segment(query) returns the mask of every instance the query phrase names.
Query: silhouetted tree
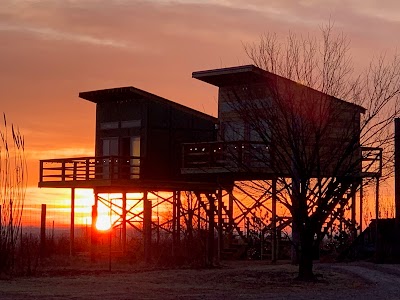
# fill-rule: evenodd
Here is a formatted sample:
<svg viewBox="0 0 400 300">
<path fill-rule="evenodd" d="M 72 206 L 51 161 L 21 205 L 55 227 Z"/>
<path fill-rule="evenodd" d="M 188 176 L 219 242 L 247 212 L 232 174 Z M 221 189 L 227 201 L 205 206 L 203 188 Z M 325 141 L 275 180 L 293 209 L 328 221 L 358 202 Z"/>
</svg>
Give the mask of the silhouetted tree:
<svg viewBox="0 0 400 300">
<path fill-rule="evenodd" d="M 247 138 L 253 141 L 261 142 L 264 147 L 254 147 L 246 154 L 250 156 L 246 163 L 250 171 L 254 171 L 254 166 L 269 169 L 275 174 L 278 186 L 278 199 L 290 210 L 293 220 L 293 240 L 298 257 L 299 267 L 299 279 L 314 279 L 312 258 L 313 248 L 322 240 L 324 225 L 328 219 L 334 220 L 349 201 L 349 195 L 353 194 L 362 182 L 362 155 L 372 155 L 373 149 L 362 153 L 360 147 L 390 148 L 392 141 L 392 133 L 388 129 L 398 112 L 397 102 L 400 88 L 400 59 L 396 56 L 390 61 L 383 55 L 370 62 L 368 68 L 360 74 L 355 74 L 349 52 L 349 42 L 345 34 L 334 34 L 333 25 L 321 26 L 321 39 L 290 34 L 285 42 L 279 42 L 275 34 L 264 34 L 257 43 L 245 45 L 245 51 L 255 65 L 268 72 L 265 81 L 256 83 L 239 84 L 220 90 L 221 97 L 229 106 L 233 125 L 239 120 L 248 125 Z M 380 164 L 372 163 L 367 171 L 380 176 Z M 390 161 L 390 155 L 384 157 L 384 163 Z M 254 186 L 264 188 L 265 183 Z M 230 128 L 231 131 L 239 128 Z"/>
</svg>

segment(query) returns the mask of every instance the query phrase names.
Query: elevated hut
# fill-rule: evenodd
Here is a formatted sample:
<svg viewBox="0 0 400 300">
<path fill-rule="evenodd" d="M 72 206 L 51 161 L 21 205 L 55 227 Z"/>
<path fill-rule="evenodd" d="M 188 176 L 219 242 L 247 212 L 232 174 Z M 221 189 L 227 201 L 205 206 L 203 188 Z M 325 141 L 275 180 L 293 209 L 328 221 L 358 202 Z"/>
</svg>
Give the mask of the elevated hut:
<svg viewBox="0 0 400 300">
<path fill-rule="evenodd" d="M 95 199 L 92 216 L 94 223 L 97 217 L 97 208 L 100 193 L 122 193 L 119 219 L 115 226 L 122 226 L 122 245 L 126 250 L 126 228 L 136 217 L 143 223 L 144 253 L 150 253 L 153 229 L 163 227 L 152 220 L 152 209 L 156 207 L 148 198 L 147 194 L 159 191 L 172 193 L 171 198 L 163 197 L 165 205 L 171 205 L 172 219 L 165 222 L 165 232 L 172 233 L 174 242 L 180 239 L 182 214 L 188 217 L 186 227 L 190 229 L 196 219 L 198 231 L 204 223 L 207 230 L 208 259 L 211 264 L 214 252 L 215 230 L 218 234 L 219 254 L 224 247 L 225 236 L 232 240 L 234 232 L 244 240 L 243 223 L 259 219 L 255 211 L 259 208 L 266 207 L 266 201 L 272 199 L 272 221 L 264 225 L 263 233 L 268 229 L 274 234 L 290 224 L 290 218 L 279 218 L 276 214 L 276 178 L 300 176 L 307 171 L 311 177 L 343 177 L 351 179 L 351 193 L 347 199 L 353 199 L 351 219 L 355 220 L 355 192 L 364 176 L 380 177 L 378 173 L 369 174 L 363 163 L 381 163 L 382 149 L 365 149 L 360 146 L 360 121 L 364 108 L 328 95 L 287 79 L 265 71 L 252 65 L 194 72 L 192 77 L 218 87 L 218 119 L 200 112 L 134 87 L 125 87 L 83 92 L 78 96 L 96 104 L 96 123 L 95 156 L 40 160 L 39 187 L 54 188 L 71 188 L 71 253 L 73 253 L 75 188 L 93 188 Z M 234 181 L 259 180 L 272 181 L 271 196 L 256 199 L 250 208 L 236 199 L 233 193 Z M 319 163 L 309 168 L 293 164 L 295 152 L 291 141 L 301 141 L 303 161 L 310 161 L 317 155 Z M 142 193 L 143 211 L 135 214 L 127 202 L 127 193 Z M 180 199 L 181 192 L 191 192 L 191 204 L 184 208 Z M 323 136 L 314 135 L 313 127 L 323 128 Z M 344 161 L 340 161 L 342 154 L 351 152 Z M 375 157 L 371 158 L 363 154 L 364 149 Z M 113 204 L 109 201 L 108 205 L 111 212 Z"/>
</svg>

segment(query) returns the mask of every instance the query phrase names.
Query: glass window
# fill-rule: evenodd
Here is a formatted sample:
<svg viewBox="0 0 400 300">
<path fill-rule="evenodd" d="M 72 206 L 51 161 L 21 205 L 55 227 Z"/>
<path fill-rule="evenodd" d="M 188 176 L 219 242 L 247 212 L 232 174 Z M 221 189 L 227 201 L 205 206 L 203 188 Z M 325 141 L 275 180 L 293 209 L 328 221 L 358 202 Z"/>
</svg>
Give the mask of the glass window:
<svg viewBox="0 0 400 300">
<path fill-rule="evenodd" d="M 229 122 L 225 122 L 224 125 L 224 135 L 225 141 L 237 141 L 244 140 L 245 138 L 245 127 L 243 122 L 241 121 L 231 121 Z"/>
<path fill-rule="evenodd" d="M 104 130 L 111 129 L 118 129 L 119 124 L 118 120 L 117 122 L 101 122 L 100 125 L 100 129 Z"/>
<path fill-rule="evenodd" d="M 121 124 L 121 128 L 140 128 L 141 126 L 141 120 L 129 120 L 127 121 L 122 121 Z"/>
</svg>

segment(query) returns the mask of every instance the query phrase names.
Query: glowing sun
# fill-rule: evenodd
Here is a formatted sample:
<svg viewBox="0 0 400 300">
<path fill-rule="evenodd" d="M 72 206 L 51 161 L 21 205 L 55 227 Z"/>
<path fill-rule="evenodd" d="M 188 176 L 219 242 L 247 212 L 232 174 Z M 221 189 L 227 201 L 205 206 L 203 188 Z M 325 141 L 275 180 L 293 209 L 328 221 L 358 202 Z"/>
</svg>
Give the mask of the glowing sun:
<svg viewBox="0 0 400 300">
<path fill-rule="evenodd" d="M 96 226 L 97 230 L 103 230 L 101 231 L 109 230 L 111 227 L 111 222 L 109 217 L 107 216 L 98 216 L 97 223 L 96 221 Z"/>
</svg>

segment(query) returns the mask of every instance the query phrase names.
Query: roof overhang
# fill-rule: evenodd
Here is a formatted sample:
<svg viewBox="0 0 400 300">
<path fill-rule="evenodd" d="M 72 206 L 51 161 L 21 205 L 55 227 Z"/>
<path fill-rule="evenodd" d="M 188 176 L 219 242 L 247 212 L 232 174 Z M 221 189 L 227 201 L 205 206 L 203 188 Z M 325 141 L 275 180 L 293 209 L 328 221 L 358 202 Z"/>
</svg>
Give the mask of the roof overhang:
<svg viewBox="0 0 400 300">
<path fill-rule="evenodd" d="M 134 88 L 130 86 L 126 87 L 122 87 L 107 89 L 98 90 L 82 92 L 79 93 L 79 97 L 81 98 L 95 103 L 110 102 L 121 100 L 121 98 L 128 98 L 134 96 L 140 95 L 140 90 Z"/>
<path fill-rule="evenodd" d="M 219 87 L 241 84 L 259 83 L 266 82 L 269 73 L 253 65 L 245 65 L 243 66 L 239 66 L 226 68 L 216 69 L 201 71 L 197 71 L 192 73 L 192 77 L 194 78 Z"/>
<path fill-rule="evenodd" d="M 218 87 L 255 84 L 262 83 L 267 84 L 273 82 L 281 81 L 297 86 L 299 85 L 322 94 L 324 93 L 289 79 L 267 71 L 253 65 L 245 65 L 239 66 L 193 72 L 191 77 Z M 361 113 L 365 113 L 366 109 L 359 105 L 325 94 L 325 95 L 343 103 L 357 110 Z"/>
</svg>

